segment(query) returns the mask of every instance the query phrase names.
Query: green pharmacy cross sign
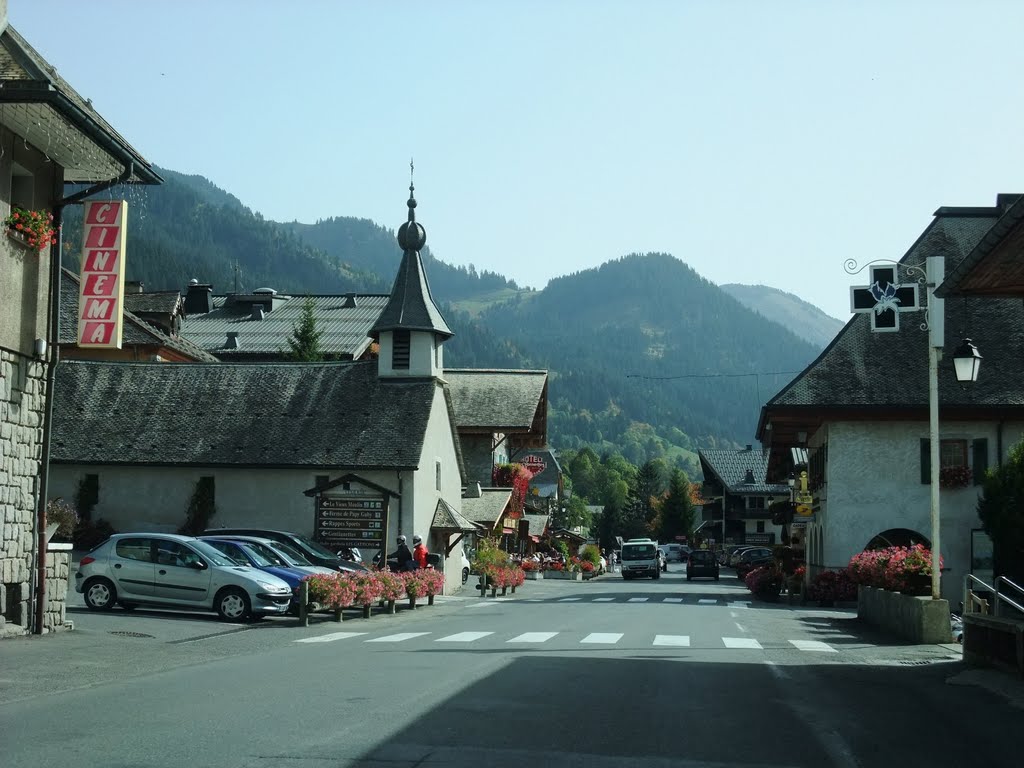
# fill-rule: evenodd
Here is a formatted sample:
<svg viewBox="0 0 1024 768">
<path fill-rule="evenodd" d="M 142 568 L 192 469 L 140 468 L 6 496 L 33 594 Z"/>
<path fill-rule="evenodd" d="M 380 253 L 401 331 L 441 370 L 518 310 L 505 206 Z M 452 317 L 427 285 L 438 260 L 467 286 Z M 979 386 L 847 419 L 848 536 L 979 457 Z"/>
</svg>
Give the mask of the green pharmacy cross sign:
<svg viewBox="0 0 1024 768">
<path fill-rule="evenodd" d="M 898 332 L 900 313 L 921 310 L 917 283 L 899 284 L 897 280 L 897 265 L 870 267 L 871 281 L 870 286 L 851 287 L 851 313 L 871 313 L 871 331 L 886 332 Z"/>
</svg>

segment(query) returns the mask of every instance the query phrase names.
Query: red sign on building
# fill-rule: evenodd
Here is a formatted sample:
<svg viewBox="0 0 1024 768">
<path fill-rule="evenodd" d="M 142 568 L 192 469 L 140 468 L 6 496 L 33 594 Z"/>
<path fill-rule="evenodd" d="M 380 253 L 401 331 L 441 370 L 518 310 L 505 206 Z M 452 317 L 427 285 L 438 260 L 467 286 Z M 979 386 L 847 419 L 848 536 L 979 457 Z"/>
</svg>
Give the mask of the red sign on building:
<svg viewBox="0 0 1024 768">
<path fill-rule="evenodd" d="M 122 200 L 101 200 L 85 202 L 82 264 L 81 268 L 78 325 L 78 345 L 84 347 L 121 348 L 122 338 L 124 283 L 124 264 L 126 232 L 127 203 Z"/>
</svg>

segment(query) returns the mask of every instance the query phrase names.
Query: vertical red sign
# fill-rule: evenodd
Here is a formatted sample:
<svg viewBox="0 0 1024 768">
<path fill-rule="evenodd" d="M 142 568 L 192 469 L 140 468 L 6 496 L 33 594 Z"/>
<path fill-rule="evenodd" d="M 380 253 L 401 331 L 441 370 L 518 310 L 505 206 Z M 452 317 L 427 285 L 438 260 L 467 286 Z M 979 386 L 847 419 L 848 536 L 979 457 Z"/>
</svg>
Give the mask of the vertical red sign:
<svg viewBox="0 0 1024 768">
<path fill-rule="evenodd" d="M 127 205 L 124 200 L 102 200 L 85 202 L 82 264 L 80 283 L 78 327 L 78 345 L 85 347 L 121 348 L 122 334 L 124 287 L 124 265 Z"/>
</svg>

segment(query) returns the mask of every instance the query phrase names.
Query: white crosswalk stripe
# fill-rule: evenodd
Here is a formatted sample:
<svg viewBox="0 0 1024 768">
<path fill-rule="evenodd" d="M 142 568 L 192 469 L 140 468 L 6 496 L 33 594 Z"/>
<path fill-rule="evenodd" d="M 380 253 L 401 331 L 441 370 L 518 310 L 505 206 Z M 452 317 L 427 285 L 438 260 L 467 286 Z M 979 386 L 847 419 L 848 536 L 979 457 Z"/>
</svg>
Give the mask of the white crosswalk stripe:
<svg viewBox="0 0 1024 768">
<path fill-rule="evenodd" d="M 597 644 L 615 644 L 623 637 L 623 633 L 591 633 L 581 640 L 580 643 Z"/>
<path fill-rule="evenodd" d="M 582 598 L 578 597 L 571 597 L 567 598 L 563 598 L 557 601 L 560 602 L 577 602 L 582 600 Z"/>
<path fill-rule="evenodd" d="M 838 651 L 822 641 L 810 640 L 790 640 L 789 642 L 801 651 L 822 652 L 828 652 L 837 653 Z"/>
<path fill-rule="evenodd" d="M 697 604 L 704 605 L 716 605 L 719 601 L 716 599 L 699 599 Z"/>
<path fill-rule="evenodd" d="M 736 649 L 764 649 L 758 641 L 751 638 L 741 638 L 723 637 L 722 640 L 727 648 Z"/>
<path fill-rule="evenodd" d="M 611 602 L 615 601 L 615 598 L 603 597 L 601 598 L 596 598 L 592 601 L 595 602 Z"/>
<path fill-rule="evenodd" d="M 295 642 L 304 643 L 325 643 L 359 636 L 369 634 L 364 632 L 338 632 L 330 634 L 296 640 Z"/>
<path fill-rule="evenodd" d="M 389 642 L 393 643 L 402 642 L 414 638 L 429 634 L 426 632 L 407 632 L 370 639 L 364 642 Z"/>
<path fill-rule="evenodd" d="M 682 647 L 690 647 L 690 637 L 681 635 L 656 635 L 653 644 L 655 646 Z"/>
<path fill-rule="evenodd" d="M 632 598 L 628 598 L 628 602 L 633 603 L 638 603 L 647 602 L 649 598 L 643 597 L 636 597 Z"/>
<path fill-rule="evenodd" d="M 435 642 L 473 642 L 494 633 L 486 630 L 481 632 L 463 632 L 436 639 Z"/>
<path fill-rule="evenodd" d="M 665 598 L 664 597 L 663 602 L 668 603 L 682 603 L 684 599 L 680 598 Z"/>
<path fill-rule="evenodd" d="M 507 641 L 509 643 L 540 643 L 545 642 L 556 636 L 558 632 L 528 632 L 517 636 Z"/>
</svg>

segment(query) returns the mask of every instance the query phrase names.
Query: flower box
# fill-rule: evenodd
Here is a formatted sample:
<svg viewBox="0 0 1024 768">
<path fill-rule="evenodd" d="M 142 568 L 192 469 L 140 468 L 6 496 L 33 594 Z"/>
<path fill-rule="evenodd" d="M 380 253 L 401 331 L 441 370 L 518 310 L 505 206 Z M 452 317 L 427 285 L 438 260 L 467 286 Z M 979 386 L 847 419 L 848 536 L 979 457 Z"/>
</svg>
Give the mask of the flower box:
<svg viewBox="0 0 1024 768">
<path fill-rule="evenodd" d="M 545 577 L 544 572 L 540 571 L 524 571 L 524 575 L 525 579 L 530 580 L 543 580 Z"/>
</svg>

